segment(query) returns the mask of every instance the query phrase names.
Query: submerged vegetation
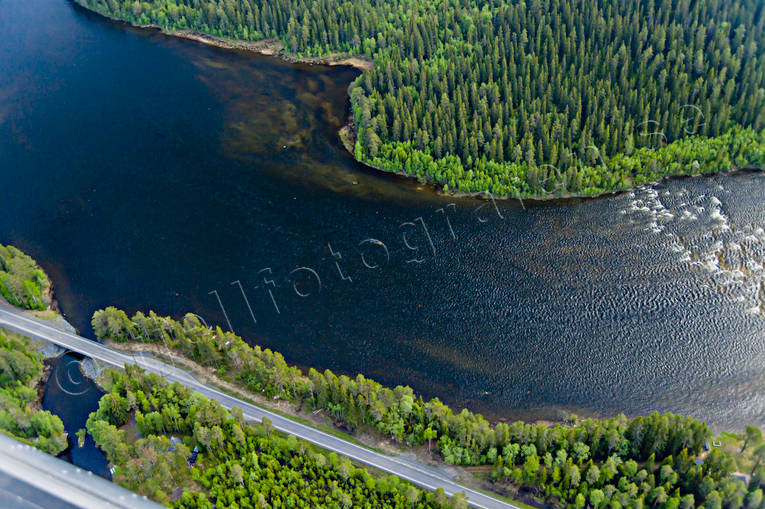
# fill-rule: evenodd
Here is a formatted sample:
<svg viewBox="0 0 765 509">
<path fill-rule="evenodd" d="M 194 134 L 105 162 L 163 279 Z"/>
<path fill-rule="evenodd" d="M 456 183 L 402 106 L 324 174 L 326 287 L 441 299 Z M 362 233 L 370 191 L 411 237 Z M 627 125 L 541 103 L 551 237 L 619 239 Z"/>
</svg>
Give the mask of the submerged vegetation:
<svg viewBox="0 0 765 509">
<path fill-rule="evenodd" d="M 0 329 L 0 431 L 55 456 L 67 448 L 67 440 L 62 421 L 59 417 L 40 409 L 38 394 L 38 387 L 44 375 L 44 367 L 41 355 L 37 353 L 27 338 L 18 338 L 6 336 Z"/>
<path fill-rule="evenodd" d="M 115 307 L 95 312 L 92 323 L 98 339 L 162 344 L 201 364 L 216 369 L 220 376 L 236 382 L 249 391 L 290 401 L 301 411 L 324 410 L 336 424 L 347 429 L 369 431 L 405 445 L 434 447 L 448 464 L 490 466 L 492 480 L 504 489 L 528 491 L 535 497 L 556 505 L 590 506 L 617 507 L 695 507 L 741 507 L 745 502 L 759 508 L 765 479 L 765 467 L 758 462 L 751 470 L 753 476 L 749 485 L 729 476 L 737 468 L 732 455 L 717 449 L 705 454 L 702 449 L 712 435 L 707 426 L 693 418 L 669 414 L 657 414 L 629 419 L 624 416 L 603 420 L 589 419 L 550 426 L 520 422 L 491 424 L 484 418 L 465 409 L 457 414 L 437 399 L 425 401 L 408 386 L 389 389 L 360 375 L 355 378 L 310 369 L 307 374 L 285 362 L 281 354 L 249 345 L 232 333 L 208 329 L 191 313 L 181 321 L 139 312 L 132 319 Z M 765 461 L 765 447 L 760 453 Z M 705 458 L 697 465 L 696 458 Z"/>
<path fill-rule="evenodd" d="M 359 76 L 350 89 L 356 158 L 383 169 L 406 172 L 461 192 L 489 191 L 497 195 L 594 194 L 632 186 L 667 175 L 722 171 L 750 166 L 762 167 L 765 159 L 765 10 L 759 0 L 694 2 L 690 1 L 612 2 L 601 0 L 534 0 L 530 2 L 468 0 L 432 1 L 253 0 L 78 0 L 80 4 L 111 17 L 170 30 L 189 30 L 242 40 L 279 39 L 290 56 L 300 58 L 336 55 L 363 55 L 374 60 L 375 67 Z"/>
<path fill-rule="evenodd" d="M 50 291 L 51 287 L 48 277 L 32 258 L 13 246 L 6 246 L 0 245 L 0 294 L 13 305 L 26 309 L 41 310 L 47 309 L 51 303 Z"/>
<path fill-rule="evenodd" d="M 101 398 L 98 410 L 90 414 L 86 428 L 114 466 L 113 478 L 118 484 L 173 507 L 183 508 L 348 507 L 384 508 L 453 507 L 441 489 L 434 494 L 417 488 L 393 476 L 373 477 L 367 470 L 354 467 L 349 460 L 319 449 L 291 436 L 284 437 L 275 432 L 266 418 L 263 423 L 246 423 L 238 410 L 226 411 L 220 405 L 176 383 L 170 384 L 159 376 L 143 373 L 138 367 L 128 366 L 125 374 L 112 370 L 106 373 L 110 392 Z M 120 428 L 133 418 L 142 438 L 131 438 Z M 466 507 L 459 495 L 454 501 L 454 507 Z"/>
</svg>

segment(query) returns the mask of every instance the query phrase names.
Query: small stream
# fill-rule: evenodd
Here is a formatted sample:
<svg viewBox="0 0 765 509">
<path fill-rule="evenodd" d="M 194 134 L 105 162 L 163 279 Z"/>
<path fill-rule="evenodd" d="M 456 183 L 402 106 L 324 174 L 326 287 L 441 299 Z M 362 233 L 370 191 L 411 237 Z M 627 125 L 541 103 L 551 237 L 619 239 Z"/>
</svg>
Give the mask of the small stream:
<svg viewBox="0 0 765 509">
<path fill-rule="evenodd" d="M 60 417 L 68 434 L 69 448 L 59 456 L 78 467 L 88 470 L 111 481 L 107 460 L 103 453 L 98 449 L 91 436 L 87 436 L 83 447 L 78 446 L 76 433 L 79 429 L 84 428 L 89 414 L 98 408 L 98 402 L 105 393 L 89 378 L 83 375 L 80 366 L 84 358 L 80 355 L 69 352 L 47 361 L 51 369 L 42 402 L 42 408 Z"/>
</svg>

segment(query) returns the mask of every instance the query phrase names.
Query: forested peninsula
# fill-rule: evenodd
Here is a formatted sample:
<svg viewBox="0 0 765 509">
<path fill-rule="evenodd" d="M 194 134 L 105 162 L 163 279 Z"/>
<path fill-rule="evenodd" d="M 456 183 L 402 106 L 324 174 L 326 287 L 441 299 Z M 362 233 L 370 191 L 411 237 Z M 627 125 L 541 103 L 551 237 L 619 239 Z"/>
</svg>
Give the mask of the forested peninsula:
<svg viewBox="0 0 765 509">
<path fill-rule="evenodd" d="M 604 0 L 452 1 L 228 0 L 77 0 L 79 4 L 110 17 L 141 25 L 153 25 L 169 32 L 194 31 L 233 40 L 281 42 L 286 57 L 300 59 L 355 54 L 374 60 L 374 68 L 361 74 L 349 88 L 352 110 L 351 141 L 356 159 L 380 169 L 405 173 L 442 185 L 447 192 L 469 193 L 486 192 L 505 197 L 592 195 L 623 189 L 672 175 L 708 173 L 765 165 L 765 9 L 759 0 L 694 2 L 690 1 L 612 2 Z"/>
<path fill-rule="evenodd" d="M 13 305 L 22 308 L 32 310 L 46 310 L 52 302 L 50 280 L 34 259 L 13 246 L 4 246 L 0 243 L 0 295 Z"/>
</svg>

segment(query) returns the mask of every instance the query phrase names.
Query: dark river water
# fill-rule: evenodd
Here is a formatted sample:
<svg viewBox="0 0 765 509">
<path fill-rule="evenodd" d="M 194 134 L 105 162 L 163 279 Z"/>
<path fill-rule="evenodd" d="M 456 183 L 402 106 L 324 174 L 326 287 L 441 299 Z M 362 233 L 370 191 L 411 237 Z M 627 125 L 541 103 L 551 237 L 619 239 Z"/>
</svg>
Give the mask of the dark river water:
<svg viewBox="0 0 765 509">
<path fill-rule="evenodd" d="M 85 427 L 89 413 L 97 409 L 99 400 L 105 394 L 91 379 L 84 376 L 80 368 L 82 356 L 69 352 L 51 360 L 49 364 L 51 368 L 42 401 L 42 408 L 60 417 L 68 434 L 69 448 L 61 454 L 63 458 L 80 467 L 91 471 L 106 478 L 111 479 L 106 458 L 96 445 L 91 436 L 87 435 L 82 447 L 78 445 L 77 431 Z"/>
<path fill-rule="evenodd" d="M 69 320 L 88 336 L 92 311 L 108 305 L 177 315 L 191 311 L 256 343 L 281 351 L 289 362 L 371 377 L 385 384 L 411 384 L 418 392 L 497 417 L 550 418 L 567 412 L 635 415 L 657 410 L 694 414 L 714 425 L 741 428 L 746 422 L 765 424 L 765 175 L 747 174 L 678 180 L 605 199 L 536 205 L 515 201 L 497 203 L 443 197 L 416 182 L 364 169 L 343 150 L 336 133 L 348 111 L 346 88 L 359 71 L 342 67 L 292 65 L 273 58 L 215 48 L 105 21 L 64 0 L 1 0 L 0 5 L 0 242 L 14 244 L 35 256 L 54 279 L 58 301 Z"/>
</svg>

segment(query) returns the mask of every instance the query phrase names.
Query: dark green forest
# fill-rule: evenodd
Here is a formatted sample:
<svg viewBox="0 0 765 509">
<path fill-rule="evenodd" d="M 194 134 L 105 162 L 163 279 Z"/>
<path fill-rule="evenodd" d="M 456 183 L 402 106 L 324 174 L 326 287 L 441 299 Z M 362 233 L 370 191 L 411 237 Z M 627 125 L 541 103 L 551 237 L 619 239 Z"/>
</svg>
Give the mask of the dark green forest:
<svg viewBox="0 0 765 509">
<path fill-rule="evenodd" d="M 29 309 L 44 310 L 51 304 L 50 290 L 51 286 L 48 277 L 32 258 L 13 246 L 7 246 L 0 245 L 0 294 L 12 304 L 18 307 Z"/>
<path fill-rule="evenodd" d="M 8 337 L 0 329 L 0 431 L 55 456 L 67 448 L 67 439 L 63 424 L 59 417 L 39 408 L 38 389 L 44 374 L 44 366 L 41 355 L 37 353 L 27 338 Z"/>
<path fill-rule="evenodd" d="M 59 417 L 41 409 L 38 390 L 45 375 L 45 368 L 42 357 L 26 337 L 8 334 L 0 328 L 0 431 L 55 456 L 67 448 L 67 439 L 63 424 Z M 42 310 L 47 309 L 51 302 L 51 287 L 48 277 L 32 258 L 14 247 L 0 245 L 0 294 L 13 305 L 21 308 Z"/>
<path fill-rule="evenodd" d="M 356 158 L 379 168 L 411 174 L 458 192 L 488 191 L 501 196 L 592 194 L 633 186 L 670 175 L 714 172 L 751 166 L 762 167 L 765 160 L 765 5 L 759 0 L 724 1 L 662 0 L 651 1 L 559 0 L 505 1 L 341 0 L 78 0 L 82 5 L 111 17 L 167 30 L 193 30 L 227 38 L 249 40 L 278 39 L 292 58 L 360 54 L 374 61 L 374 69 L 364 73 L 350 86 Z"/>
<path fill-rule="evenodd" d="M 756 449 L 757 461 L 748 485 L 729 476 L 736 470 L 735 459 L 715 448 L 699 464 L 695 463 L 711 433 L 707 426 L 694 418 L 670 414 L 653 414 L 646 417 L 575 420 L 550 426 L 520 422 L 491 424 L 482 416 L 464 409 L 457 413 L 436 398 L 426 401 L 409 387 L 387 388 L 358 374 L 355 378 L 310 368 L 307 373 L 287 364 L 279 353 L 249 345 L 233 333 L 207 329 L 190 313 L 182 321 L 138 312 L 132 319 L 115 307 L 96 312 L 92 324 L 98 339 L 154 343 L 179 352 L 201 365 L 214 368 L 220 377 L 264 396 L 292 402 L 298 411 L 321 411 L 343 429 L 375 433 L 405 446 L 428 446 L 449 464 L 491 466 L 491 477 L 498 487 L 514 493 L 521 489 L 554 506 L 593 507 L 687 507 L 732 508 L 761 506 L 765 475 L 765 445 Z"/>
<path fill-rule="evenodd" d="M 450 501 L 441 490 L 431 494 L 393 476 L 373 477 L 367 470 L 353 466 L 349 460 L 317 448 L 292 436 L 285 437 L 275 432 L 266 418 L 262 424 L 245 423 L 240 410 L 226 411 L 218 404 L 176 383 L 171 385 L 164 379 L 131 366 L 124 372 L 107 371 L 110 392 L 101 398 L 98 411 L 89 414 L 87 429 L 114 467 L 114 482 L 173 507 L 184 508 L 246 508 L 287 507 L 382 508 L 467 507 L 462 496 Z M 141 436 L 124 428 L 130 421 Z"/>
</svg>

